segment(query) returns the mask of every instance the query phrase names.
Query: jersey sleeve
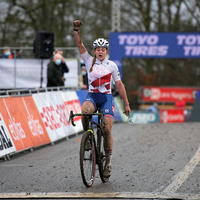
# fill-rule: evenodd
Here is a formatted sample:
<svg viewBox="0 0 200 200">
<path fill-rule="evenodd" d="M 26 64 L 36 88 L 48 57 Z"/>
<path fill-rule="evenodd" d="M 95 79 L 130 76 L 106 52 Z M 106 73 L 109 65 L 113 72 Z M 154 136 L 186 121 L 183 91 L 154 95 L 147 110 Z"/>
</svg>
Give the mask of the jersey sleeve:
<svg viewBox="0 0 200 200">
<path fill-rule="evenodd" d="M 115 82 L 121 80 L 120 74 L 119 70 L 117 66 L 114 62 L 112 62 L 113 72 L 112 71 L 112 76 Z"/>
<path fill-rule="evenodd" d="M 93 57 L 86 51 L 86 52 L 80 55 L 84 62 L 86 67 L 87 71 L 89 70 L 92 64 Z"/>
</svg>

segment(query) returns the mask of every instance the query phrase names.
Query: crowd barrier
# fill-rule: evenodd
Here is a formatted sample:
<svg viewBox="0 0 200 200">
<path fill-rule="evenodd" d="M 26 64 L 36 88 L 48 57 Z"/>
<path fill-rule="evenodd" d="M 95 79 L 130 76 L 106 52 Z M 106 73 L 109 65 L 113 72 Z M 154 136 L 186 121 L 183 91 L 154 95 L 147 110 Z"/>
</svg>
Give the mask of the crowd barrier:
<svg viewBox="0 0 200 200">
<path fill-rule="evenodd" d="M 74 119 L 76 126 L 72 126 L 69 120 L 70 109 L 77 113 L 81 112 L 81 106 L 87 94 L 87 90 L 65 90 L 59 91 L 50 91 L 31 93 L 19 95 L 5 95 L 0 97 L 0 158 L 4 158 L 4 160 L 8 160 L 12 154 L 29 149 L 33 150 L 33 148 L 50 143 L 54 144 L 54 142 L 64 138 L 67 138 L 72 135 L 83 131 L 81 121 L 81 117 L 77 117 Z M 114 97 L 115 105 L 115 121 L 125 121 L 126 119 L 123 113 L 121 101 L 119 97 Z"/>
</svg>

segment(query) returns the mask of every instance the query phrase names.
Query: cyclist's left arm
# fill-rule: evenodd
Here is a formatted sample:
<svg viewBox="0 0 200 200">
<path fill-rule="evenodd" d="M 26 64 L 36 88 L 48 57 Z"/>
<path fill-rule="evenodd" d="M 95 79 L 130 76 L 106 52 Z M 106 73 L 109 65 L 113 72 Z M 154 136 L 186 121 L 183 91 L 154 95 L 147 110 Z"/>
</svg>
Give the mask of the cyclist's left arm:
<svg viewBox="0 0 200 200">
<path fill-rule="evenodd" d="M 115 82 L 116 86 L 117 89 L 119 93 L 125 104 L 125 114 L 127 115 L 131 112 L 128 99 L 127 97 L 127 93 L 126 92 L 125 87 L 121 80 L 119 80 Z"/>
</svg>

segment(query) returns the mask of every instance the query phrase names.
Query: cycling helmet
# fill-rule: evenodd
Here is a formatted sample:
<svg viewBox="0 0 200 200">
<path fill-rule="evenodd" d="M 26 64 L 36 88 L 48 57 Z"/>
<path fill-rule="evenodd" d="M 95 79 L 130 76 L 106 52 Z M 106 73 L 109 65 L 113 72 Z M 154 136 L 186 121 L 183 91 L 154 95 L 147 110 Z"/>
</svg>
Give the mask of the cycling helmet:
<svg viewBox="0 0 200 200">
<path fill-rule="evenodd" d="M 106 47 L 104 48 L 108 49 L 109 45 L 108 41 L 106 39 L 102 38 L 99 38 L 95 40 L 93 44 L 93 48 L 96 49 L 98 47 Z"/>
</svg>

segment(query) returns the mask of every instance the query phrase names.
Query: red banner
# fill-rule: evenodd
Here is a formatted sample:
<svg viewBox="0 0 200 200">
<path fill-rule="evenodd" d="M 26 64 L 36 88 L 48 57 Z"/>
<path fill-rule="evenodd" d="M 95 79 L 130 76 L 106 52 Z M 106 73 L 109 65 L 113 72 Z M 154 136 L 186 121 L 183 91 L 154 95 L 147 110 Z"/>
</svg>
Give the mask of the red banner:
<svg viewBox="0 0 200 200">
<path fill-rule="evenodd" d="M 200 88 L 190 88 L 184 87 L 186 88 L 178 87 L 159 87 L 143 86 L 142 89 L 141 100 L 144 101 L 148 101 L 153 102 L 151 101 L 158 102 L 174 102 L 180 99 L 181 98 L 187 103 L 194 103 L 197 91 L 200 90 Z"/>
<path fill-rule="evenodd" d="M 181 123 L 185 122 L 185 118 L 184 111 L 183 109 L 178 109 L 174 110 L 162 110 L 158 111 L 160 112 L 160 123 Z"/>
</svg>

